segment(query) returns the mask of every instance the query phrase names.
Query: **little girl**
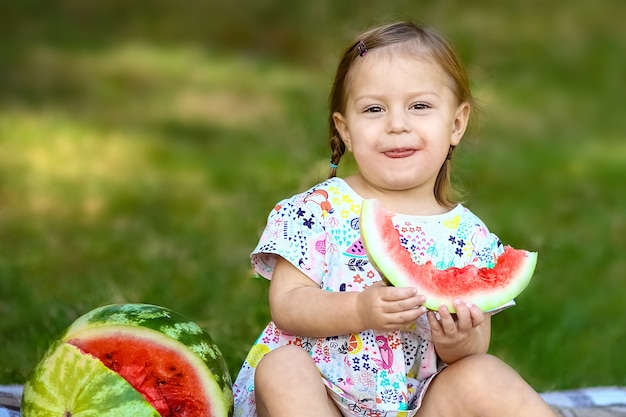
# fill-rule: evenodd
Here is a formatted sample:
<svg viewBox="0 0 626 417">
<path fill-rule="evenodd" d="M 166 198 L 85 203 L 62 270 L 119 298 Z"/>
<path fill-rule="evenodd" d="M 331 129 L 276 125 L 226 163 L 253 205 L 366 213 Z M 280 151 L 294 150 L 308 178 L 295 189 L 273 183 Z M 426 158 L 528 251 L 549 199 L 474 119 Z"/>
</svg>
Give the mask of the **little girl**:
<svg viewBox="0 0 626 417">
<path fill-rule="evenodd" d="M 362 34 L 348 47 L 338 67 L 330 98 L 331 168 L 329 179 L 302 193 L 279 202 L 269 216 L 267 225 L 251 259 L 257 272 L 270 280 L 269 300 L 272 319 L 252 348 L 234 384 L 235 416 L 389 416 L 534 416 L 554 416 L 550 409 L 525 381 L 502 361 L 488 354 L 491 312 L 485 312 L 463 300 L 455 301 L 456 314 L 451 314 L 444 305 L 435 312 L 423 308 L 425 298 L 414 289 L 386 286 L 366 255 L 360 239 L 359 214 L 363 198 L 378 198 L 386 208 L 399 214 L 393 217 L 403 244 L 417 263 L 431 261 L 440 268 L 461 267 L 471 263 L 481 267 L 491 267 L 504 248 L 498 238 L 489 232 L 482 221 L 462 205 L 453 203 L 450 198 L 449 159 L 463 136 L 468 122 L 472 99 L 465 71 L 446 41 L 430 29 L 403 22 L 374 28 Z M 353 154 L 360 172 L 342 179 L 335 177 L 337 166 L 346 149 Z"/>
</svg>

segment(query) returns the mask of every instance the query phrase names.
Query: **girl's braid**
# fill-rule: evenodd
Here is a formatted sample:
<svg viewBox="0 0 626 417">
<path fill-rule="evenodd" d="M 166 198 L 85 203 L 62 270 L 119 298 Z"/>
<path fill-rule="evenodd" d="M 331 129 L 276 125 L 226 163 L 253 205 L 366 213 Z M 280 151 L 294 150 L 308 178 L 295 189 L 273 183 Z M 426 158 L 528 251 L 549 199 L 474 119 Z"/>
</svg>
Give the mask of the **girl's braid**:
<svg viewBox="0 0 626 417">
<path fill-rule="evenodd" d="M 330 169 L 328 178 L 336 177 L 337 167 L 342 157 L 345 152 L 345 145 L 336 129 L 335 130 L 330 140 L 331 154 L 330 165 Z"/>
</svg>

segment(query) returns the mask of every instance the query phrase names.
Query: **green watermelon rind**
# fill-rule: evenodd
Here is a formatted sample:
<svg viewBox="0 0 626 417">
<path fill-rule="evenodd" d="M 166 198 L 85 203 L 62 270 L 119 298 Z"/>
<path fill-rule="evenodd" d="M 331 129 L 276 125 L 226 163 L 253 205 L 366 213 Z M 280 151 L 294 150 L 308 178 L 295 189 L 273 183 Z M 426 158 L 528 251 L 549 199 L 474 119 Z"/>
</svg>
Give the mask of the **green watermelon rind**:
<svg viewBox="0 0 626 417">
<path fill-rule="evenodd" d="M 131 328 L 142 328 L 151 329 L 183 344 L 188 349 L 199 357 L 210 371 L 216 383 L 220 388 L 225 410 L 231 410 L 220 415 L 232 415 L 233 396 L 232 391 L 232 381 L 225 361 L 218 347 L 207 332 L 201 327 L 181 314 L 164 307 L 150 304 L 133 303 L 105 305 L 92 310 L 75 320 L 62 337 L 66 341 L 74 338 L 76 334 L 87 328 L 118 326 L 127 326 Z"/>
<path fill-rule="evenodd" d="M 21 404 L 21 416 L 26 417 L 52 417 L 65 416 L 67 412 L 84 417 L 117 417 L 121 416 L 152 417 L 159 417 L 160 415 L 141 394 L 134 389 L 124 378 L 108 368 L 95 357 L 83 354 L 77 347 L 57 340 L 48 350 L 40 362 L 36 365 L 24 386 Z"/>
<path fill-rule="evenodd" d="M 395 286 L 415 286 L 415 282 L 420 280 L 416 276 L 421 275 L 428 279 L 433 273 L 437 273 L 436 268 L 430 263 L 423 265 L 418 265 L 414 263 L 409 252 L 400 244 L 399 233 L 393 226 L 392 219 L 394 214 L 385 209 L 377 199 L 363 199 L 360 216 L 360 227 L 362 240 L 367 252 L 367 256 L 386 281 Z M 489 311 L 497 308 L 511 301 L 527 287 L 533 275 L 537 260 L 537 253 L 513 248 L 506 246 L 505 251 L 513 251 L 516 256 L 521 257 L 519 265 L 515 270 L 509 286 L 504 290 L 476 292 L 466 294 L 462 301 L 470 301 L 484 311 Z M 417 289 L 426 296 L 425 307 L 432 310 L 438 310 L 441 305 L 445 305 L 451 313 L 456 313 L 453 302 L 456 297 L 452 297 L 425 291 Z M 392 236 L 384 235 L 384 230 L 395 234 Z"/>
</svg>

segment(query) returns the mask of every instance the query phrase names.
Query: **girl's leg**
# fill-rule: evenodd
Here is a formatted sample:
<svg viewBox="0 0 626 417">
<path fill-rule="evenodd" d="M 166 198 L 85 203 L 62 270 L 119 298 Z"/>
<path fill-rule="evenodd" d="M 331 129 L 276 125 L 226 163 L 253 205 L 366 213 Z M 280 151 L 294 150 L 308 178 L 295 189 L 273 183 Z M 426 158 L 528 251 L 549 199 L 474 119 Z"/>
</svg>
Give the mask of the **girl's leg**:
<svg viewBox="0 0 626 417">
<path fill-rule="evenodd" d="M 305 417 L 341 417 L 341 414 L 327 393 L 318 369 L 306 351 L 299 347 L 287 345 L 276 349 L 266 354 L 259 363 L 255 372 L 255 391 L 258 417 L 279 417 L 283 416 L 290 417 L 296 416 Z"/>
<path fill-rule="evenodd" d="M 536 392 L 510 367 L 500 360 L 490 355 L 472 355 L 460 360 L 444 369 L 431 383 L 425 395 L 417 416 L 468 417 L 472 416 L 489 417 L 514 417 L 519 416 L 548 417 L 556 417 L 550 408 Z"/>
</svg>

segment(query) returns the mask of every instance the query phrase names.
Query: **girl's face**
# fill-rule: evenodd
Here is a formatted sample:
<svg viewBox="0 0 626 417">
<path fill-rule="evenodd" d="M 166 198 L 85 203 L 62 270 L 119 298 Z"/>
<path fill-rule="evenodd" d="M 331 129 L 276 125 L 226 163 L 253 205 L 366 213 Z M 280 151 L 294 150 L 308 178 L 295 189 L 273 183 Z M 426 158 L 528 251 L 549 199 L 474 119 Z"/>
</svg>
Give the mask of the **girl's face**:
<svg viewBox="0 0 626 417">
<path fill-rule="evenodd" d="M 470 108 L 468 103 L 459 104 L 450 86 L 451 82 L 439 65 L 431 61 L 403 54 L 392 55 L 382 48 L 370 51 L 356 63 L 348 82 L 345 112 L 333 114 L 334 122 L 348 150 L 352 152 L 359 168 L 361 184 L 369 189 L 360 191 L 376 196 L 377 192 L 414 190 L 421 196 L 434 199 L 434 186 L 437 175 L 451 146 L 456 146 L 460 141 L 467 125 Z"/>
</svg>

